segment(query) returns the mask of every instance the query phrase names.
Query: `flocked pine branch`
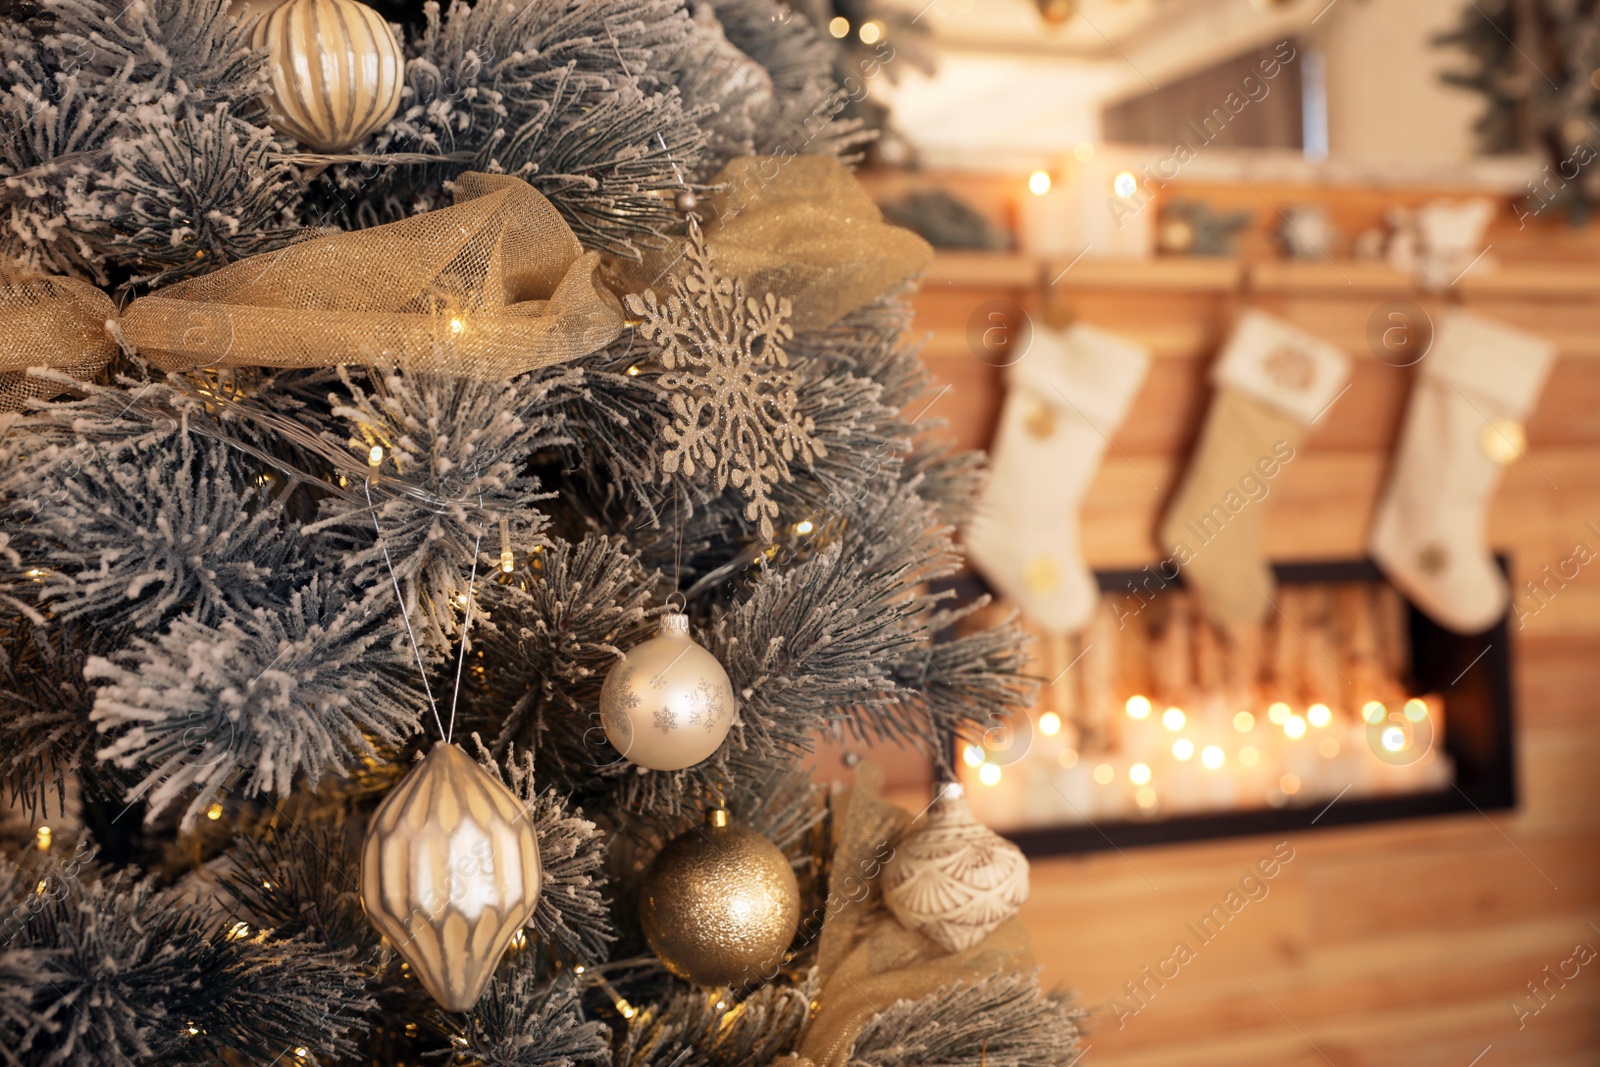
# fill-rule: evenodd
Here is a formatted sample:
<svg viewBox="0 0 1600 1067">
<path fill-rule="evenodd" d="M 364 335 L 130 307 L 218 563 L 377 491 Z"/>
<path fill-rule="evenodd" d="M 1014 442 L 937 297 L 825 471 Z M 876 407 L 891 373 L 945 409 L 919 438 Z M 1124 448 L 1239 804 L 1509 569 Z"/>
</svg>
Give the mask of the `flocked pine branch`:
<svg viewBox="0 0 1600 1067">
<path fill-rule="evenodd" d="M 649 637 L 654 626 L 650 615 L 655 577 L 642 569 L 636 556 L 620 539 L 592 535 L 576 541 L 557 541 L 512 583 L 484 588 L 485 617 L 473 643 L 482 656 L 483 684 L 471 692 L 470 721 L 497 728 L 496 750 L 516 744 L 538 759 L 541 780 L 572 788 L 597 767 L 616 758 L 602 742 L 595 710 L 605 674 L 627 648 Z"/>
<path fill-rule="evenodd" d="M 0 859 L 0 883 L 10 889 L 0 904 L 21 923 L 0 951 L 0 988 L 5 989 L 0 1015 L 12 1032 L 4 1045 L 19 1063 L 52 1065 L 126 1063 L 209 1064 L 226 1050 L 264 1064 L 306 1043 L 307 1035 L 335 1055 L 352 1051 L 351 1030 L 371 1004 L 344 957 L 299 941 L 266 945 L 246 939 L 228 939 L 208 912 L 186 905 L 180 894 L 119 874 L 92 881 L 55 867 L 36 885 L 11 873 Z"/>
<path fill-rule="evenodd" d="M 85 274 L 101 282 L 128 280 L 115 266 L 131 262 L 134 275 L 161 280 L 205 268 L 282 240 L 281 217 L 295 212 L 300 187 L 266 157 L 266 133 L 239 114 L 259 118 L 265 56 L 248 48 L 248 30 L 228 14 L 226 0 L 156 0 L 128 5 L 92 0 L 52 0 L 44 25 L 23 22 L 0 29 L 0 55 L 10 75 L 0 108 L 0 202 L 9 206 L 3 251 L 32 268 Z"/>
<path fill-rule="evenodd" d="M 674 220 L 670 201 L 655 194 L 682 186 L 681 166 L 699 155 L 704 138 L 695 118 L 655 73 L 659 57 L 678 47 L 690 29 L 684 11 L 672 0 L 578 0 L 574 3 L 470 4 L 457 1 L 442 16 L 437 3 L 426 4 L 427 27 L 409 49 L 406 92 L 399 115 L 373 139 L 379 152 L 418 152 L 467 158 L 407 172 L 389 169 L 375 177 L 345 167 L 334 178 L 340 185 L 328 198 L 374 220 L 445 202 L 443 182 L 468 167 L 518 174 L 546 194 L 588 245 L 633 258 L 659 243 Z"/>
<path fill-rule="evenodd" d="M 525 470 L 533 454 L 562 440 L 558 423 L 530 411 L 556 379 L 532 378 L 506 383 L 393 372 L 375 374 L 363 383 L 341 367 L 340 374 L 346 393 L 332 413 L 345 422 L 352 451 L 367 455 L 376 446 L 382 463 L 365 483 L 363 495 L 326 496 L 320 518 L 308 531 L 332 530 L 346 538 L 351 549 L 348 562 L 364 584 L 385 587 L 397 581 L 413 623 L 422 628 L 422 637 L 443 648 L 454 629 L 475 560 L 485 553 L 497 563 L 501 556 L 501 524 L 511 543 L 526 552 L 544 543 L 539 536 L 547 520 L 533 505 L 549 496 Z M 396 470 L 403 480 L 387 482 L 384 470 Z M 489 568 L 479 564 L 479 574 L 487 581 Z"/>
<path fill-rule="evenodd" d="M 117 631 L 69 621 L 33 622 L 20 615 L 8 617 L 0 628 L 0 781 L 10 782 L 10 790 L 29 812 L 45 810 L 52 794 L 56 799 L 56 811 L 64 810 L 68 783 L 75 780 L 90 799 L 109 799 L 127 788 L 129 775 L 99 761 L 95 756 L 100 741 L 91 718 L 96 693 L 82 673 L 88 657 L 114 653 L 124 636 Z"/>
<path fill-rule="evenodd" d="M 980 981 L 951 985 L 919 1000 L 901 1000 L 878 1010 L 863 1028 L 850 1059 L 851 1067 L 965 1067 L 982 1062 L 990 1067 L 1066 1067 L 1078 1059 L 1078 1031 L 1075 1021 L 1082 1016 L 1040 990 L 1034 976 L 997 974 Z"/>
<path fill-rule="evenodd" d="M 791 984 L 762 986 L 741 1000 L 733 990 L 710 990 L 676 982 L 655 998 L 651 1007 L 633 1019 L 616 1053 L 616 1067 L 763 1067 L 794 1046 L 809 1019 L 819 985 L 813 973 L 808 972 Z"/>
<path fill-rule="evenodd" d="M 611 1031 L 603 1022 L 587 1019 L 581 1005 L 579 992 L 569 972 L 554 978 L 539 978 L 531 962 L 521 962 L 502 969 L 460 1031 L 456 1044 L 483 1067 L 611 1067 Z"/>
<path fill-rule="evenodd" d="M 112 197 L 104 244 L 108 260 L 131 270 L 130 284 L 161 284 L 202 273 L 244 257 L 283 246 L 299 228 L 290 221 L 298 208 L 299 189 L 286 165 L 271 158 L 271 132 L 235 118 L 225 106 L 196 115 L 174 111 L 170 99 L 134 108 L 128 129 L 111 144 Z"/>
<path fill-rule="evenodd" d="M 858 121 L 835 117 L 843 108 L 842 93 L 831 75 L 832 49 L 809 20 L 778 0 L 712 0 L 711 6 L 730 43 L 764 67 L 773 81 L 772 102 L 756 124 L 755 154 L 816 154 L 850 155 L 871 139 Z"/>
<path fill-rule="evenodd" d="M 402 646 L 392 613 L 353 598 L 333 581 L 318 577 L 293 594 L 281 610 L 260 609 L 213 627 L 182 617 L 157 639 L 137 638 L 118 656 L 91 658 L 84 675 L 100 684 L 92 717 L 109 739 L 99 758 L 146 773 L 129 798 L 147 797 L 153 815 L 199 787 L 184 809 L 189 822 L 223 789 L 250 795 L 287 795 L 300 775 L 313 787 L 325 775 L 345 773 L 355 759 L 374 754 L 374 742 L 394 746 L 417 729 L 424 706 L 410 648 Z"/>
<path fill-rule="evenodd" d="M 539 843 L 542 878 L 540 899 L 529 921 L 538 944 L 552 948 L 570 963 L 590 965 L 604 960 L 607 946 L 616 939 L 604 893 L 606 886 L 602 870 L 605 860 L 606 838 L 602 831 L 554 789 L 539 790 L 535 776 L 536 760 L 529 754 L 508 753 L 503 765 L 494 762 L 480 740 L 474 736 L 480 759 L 513 790 L 525 807 Z"/>
<path fill-rule="evenodd" d="M 129 625 L 150 633 L 181 611 L 202 624 L 215 625 L 231 615 L 283 602 L 279 590 L 305 566 L 303 539 L 273 498 L 270 483 L 241 484 L 235 454 L 221 445 L 174 432 L 132 456 L 87 442 L 60 453 L 44 467 L 44 485 L 8 510 L 23 513 L 23 529 L 35 546 L 25 557 L 22 579 L 41 578 L 40 598 L 50 609 L 66 618 L 84 617 L 104 625 Z"/>
</svg>

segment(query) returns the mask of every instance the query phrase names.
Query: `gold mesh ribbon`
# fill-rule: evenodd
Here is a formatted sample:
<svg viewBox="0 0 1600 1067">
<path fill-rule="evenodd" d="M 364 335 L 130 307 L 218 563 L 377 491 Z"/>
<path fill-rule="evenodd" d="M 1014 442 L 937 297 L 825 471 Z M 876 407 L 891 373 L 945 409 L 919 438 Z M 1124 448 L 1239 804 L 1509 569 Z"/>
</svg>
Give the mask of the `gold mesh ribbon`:
<svg viewBox="0 0 1600 1067">
<path fill-rule="evenodd" d="M 593 280 L 599 254 L 586 251 L 550 202 L 525 182 L 514 177 L 468 172 L 456 180 L 456 205 L 365 230 L 321 236 L 251 257 L 132 302 L 119 320 L 109 299 L 85 284 L 58 278 L 8 281 L 0 290 L 0 408 L 16 408 L 25 397 L 59 391 L 42 382 L 28 382 L 20 372 L 47 365 L 84 380 L 94 375 L 116 352 L 118 339 L 165 371 L 205 366 L 305 367 L 365 363 L 496 380 L 594 352 L 621 333 L 620 303 Z"/>
<path fill-rule="evenodd" d="M 64 278 L 0 278 L 0 412 L 60 391 L 57 383 L 27 376 L 28 367 L 47 367 L 86 382 L 103 368 L 123 345 L 163 370 L 238 366 L 309 367 L 361 362 L 493 380 L 580 357 L 604 346 L 623 329 L 620 303 L 594 280 L 599 254 L 585 251 L 552 204 L 520 178 L 468 172 L 456 179 L 456 205 L 369 229 L 317 237 L 245 259 L 132 302 L 119 318 L 109 298 L 87 284 Z M 721 274 L 743 278 L 748 292 L 790 298 L 796 330 L 822 329 L 918 274 L 931 262 L 931 248 L 919 237 L 885 223 L 873 202 L 842 165 L 829 156 L 736 158 L 718 175 L 704 230 Z M 638 263 L 614 265 L 619 287 L 633 292 L 653 285 L 683 257 L 679 240 Z"/>
<path fill-rule="evenodd" d="M 734 158 L 713 180 L 719 188 L 702 211 L 702 228 L 720 274 L 744 279 L 746 291 L 758 299 L 767 292 L 792 300 L 792 323 L 798 331 L 822 329 L 924 271 L 932 261 L 932 247 L 912 232 L 887 224 L 872 199 L 836 159 L 824 156 Z M 677 242 L 624 269 L 629 292 L 654 286 L 683 256 L 683 242 Z"/>
<path fill-rule="evenodd" d="M 95 286 L 71 278 L 0 276 L 0 412 L 20 410 L 27 400 L 50 397 L 62 391 L 58 383 L 27 375 L 26 369 L 32 366 L 49 367 L 80 381 L 88 381 L 100 372 L 118 349 L 106 327 L 116 316 L 115 303 Z"/>
<path fill-rule="evenodd" d="M 972 949 L 951 954 L 922 934 L 905 929 L 882 908 L 880 879 L 869 879 L 869 894 L 859 902 L 846 905 L 827 920 L 819 944 L 818 969 L 823 982 L 818 1009 L 802 1041 L 797 1059 L 779 1059 L 773 1067 L 847 1067 L 858 1035 L 873 1016 L 901 1000 L 916 1000 L 958 982 L 978 981 L 1002 972 L 1033 971 L 1033 951 L 1020 919 L 1010 919 Z M 881 843 L 896 841 L 912 820 L 905 811 L 880 799 L 882 770 L 864 761 L 836 819 L 836 837 L 832 864 L 833 878 L 874 869 Z"/>
</svg>

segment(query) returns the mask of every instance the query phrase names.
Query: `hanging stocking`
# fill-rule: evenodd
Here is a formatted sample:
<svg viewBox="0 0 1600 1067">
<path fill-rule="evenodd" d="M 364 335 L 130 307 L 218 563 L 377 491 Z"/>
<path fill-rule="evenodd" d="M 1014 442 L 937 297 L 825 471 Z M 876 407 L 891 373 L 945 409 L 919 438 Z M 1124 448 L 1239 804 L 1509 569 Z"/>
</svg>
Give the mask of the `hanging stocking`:
<svg viewBox="0 0 1600 1067">
<path fill-rule="evenodd" d="M 1486 510 L 1503 465 L 1524 454 L 1525 439 L 1521 422 L 1537 400 L 1553 360 L 1553 347 L 1544 340 L 1457 310 L 1445 317 L 1415 383 L 1392 472 L 1375 518 L 1370 551 L 1395 586 L 1435 621 L 1458 632 L 1475 634 L 1502 617 L 1509 601 L 1509 590 L 1486 545 Z"/>
<path fill-rule="evenodd" d="M 1349 359 L 1332 345 L 1260 312 L 1246 311 L 1210 375 L 1216 389 L 1199 445 L 1160 527 L 1160 540 L 1208 615 L 1223 625 L 1256 623 L 1269 611 L 1275 585 L 1259 544 L 1265 501 L 1311 427 L 1343 392 L 1349 375 Z"/>
<path fill-rule="evenodd" d="M 997 590 L 1017 603 L 1040 627 L 1058 634 L 1077 630 L 1089 620 L 1099 599 L 1094 580 L 1080 554 L 1077 511 L 1081 497 L 1146 372 L 1149 357 L 1143 348 L 1080 323 L 1063 334 L 1037 327 L 1027 354 L 1008 369 L 1008 392 L 994 449 L 991 479 L 964 540 L 973 563 Z"/>
</svg>

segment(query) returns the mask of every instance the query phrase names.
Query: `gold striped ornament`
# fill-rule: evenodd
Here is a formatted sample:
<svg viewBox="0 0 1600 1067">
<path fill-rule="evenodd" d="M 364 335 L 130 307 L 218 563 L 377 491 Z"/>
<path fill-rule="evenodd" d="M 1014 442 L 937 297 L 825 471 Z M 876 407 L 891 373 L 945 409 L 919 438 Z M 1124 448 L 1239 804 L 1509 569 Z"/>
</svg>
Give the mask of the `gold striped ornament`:
<svg viewBox="0 0 1600 1067">
<path fill-rule="evenodd" d="M 368 825 L 362 851 L 361 899 L 371 922 L 390 941 L 435 1000 L 448 1011 L 468 1011 L 480 998 L 508 945 L 531 916 L 537 904 L 542 877 L 537 838 L 524 808 L 512 792 L 458 747 L 441 740 L 380 805 Z"/>
<path fill-rule="evenodd" d="M 268 49 L 271 90 L 266 99 L 274 128 L 314 151 L 328 153 L 348 151 L 388 122 L 399 108 L 404 60 L 394 35 L 378 12 L 354 0 L 288 0 L 256 22 L 252 37 L 254 47 Z"/>
</svg>

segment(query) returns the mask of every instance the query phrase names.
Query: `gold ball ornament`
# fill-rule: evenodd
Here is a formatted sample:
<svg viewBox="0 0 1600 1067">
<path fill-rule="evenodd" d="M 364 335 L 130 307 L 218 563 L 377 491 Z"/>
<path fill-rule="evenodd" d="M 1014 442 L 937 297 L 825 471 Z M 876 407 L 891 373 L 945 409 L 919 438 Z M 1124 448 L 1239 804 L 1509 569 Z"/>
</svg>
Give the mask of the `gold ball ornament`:
<svg viewBox="0 0 1600 1067">
<path fill-rule="evenodd" d="M 748 828 L 732 825 L 726 809 L 708 810 L 706 825 L 686 832 L 670 841 L 651 863 L 642 883 L 640 921 L 649 944 L 670 972 L 699 985 L 723 986 L 769 975 L 777 969 L 793 939 L 799 919 L 800 904 L 798 882 L 786 857 L 766 837 Z"/>
<path fill-rule="evenodd" d="M 371 818 L 362 847 L 361 898 L 370 921 L 389 940 L 436 1001 L 448 1011 L 468 1011 L 481 996 L 506 949 L 536 908 L 542 879 L 538 842 L 522 804 L 507 788 L 458 747 L 441 741 L 394 789 Z"/>
<path fill-rule="evenodd" d="M 631 649 L 608 673 L 600 695 L 601 724 L 610 743 L 627 759 L 643 768 L 666 771 L 682 769 L 703 761 L 719 748 L 734 721 L 737 705 L 728 675 L 714 656 L 690 637 L 688 617 L 674 612 L 664 617 L 656 636 Z"/>
<path fill-rule="evenodd" d="M 951 953 L 971 949 L 1017 912 L 1028 896 L 1028 863 L 1018 848 L 980 823 L 971 813 L 959 785 L 948 784 L 934 804 L 923 827 L 901 842 L 883 872 L 884 899 L 891 912 L 904 927 L 921 932 Z"/>
<path fill-rule="evenodd" d="M 388 122 L 398 110 L 402 87 L 403 56 L 392 31 L 377 11 L 354 0 L 288 0 L 257 21 L 252 34 L 252 46 L 269 51 L 270 91 L 266 98 L 273 127 L 312 151 L 328 153 L 348 151 Z"/>
</svg>

